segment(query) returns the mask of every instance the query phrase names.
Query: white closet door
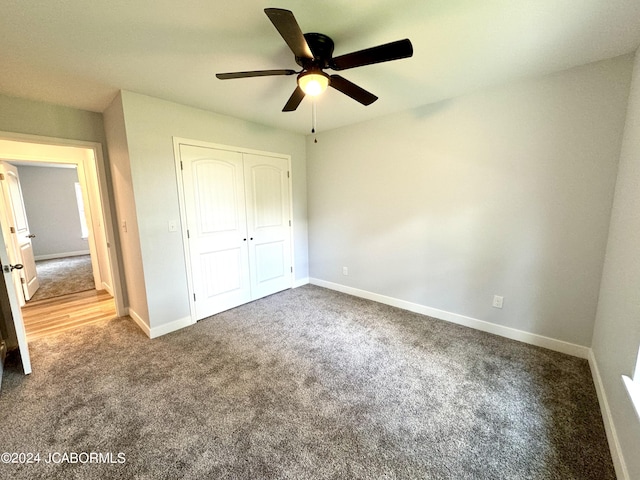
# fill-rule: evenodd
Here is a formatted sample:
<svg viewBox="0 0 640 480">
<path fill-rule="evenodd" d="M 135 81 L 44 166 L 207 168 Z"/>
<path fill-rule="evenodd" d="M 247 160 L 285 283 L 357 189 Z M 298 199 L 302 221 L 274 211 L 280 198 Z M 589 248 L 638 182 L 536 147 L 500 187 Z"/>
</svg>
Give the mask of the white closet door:
<svg viewBox="0 0 640 480">
<path fill-rule="evenodd" d="M 287 177 L 288 163 L 286 159 L 244 153 L 244 169 L 247 210 L 247 222 L 249 238 L 249 261 L 250 265 L 252 298 L 256 299 L 291 287 L 291 250 L 289 181 Z"/>
<path fill-rule="evenodd" d="M 180 154 L 183 166 L 183 178 L 191 267 L 195 298 L 195 313 L 198 320 L 241 304 L 251 300 L 245 201 L 242 153 L 185 145 L 180 145 Z"/>
</svg>

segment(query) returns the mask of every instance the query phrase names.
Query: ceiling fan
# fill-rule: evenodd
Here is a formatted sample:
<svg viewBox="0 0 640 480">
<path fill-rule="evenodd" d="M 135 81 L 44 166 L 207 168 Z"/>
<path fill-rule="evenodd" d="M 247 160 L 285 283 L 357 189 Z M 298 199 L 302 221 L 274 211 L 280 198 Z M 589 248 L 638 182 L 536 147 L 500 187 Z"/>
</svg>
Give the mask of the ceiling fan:
<svg viewBox="0 0 640 480">
<path fill-rule="evenodd" d="M 333 58 L 334 42 L 329 36 L 319 33 L 307 33 L 303 34 L 292 12 L 288 10 L 276 8 L 267 8 L 263 10 L 294 54 L 296 63 L 303 68 L 299 71 L 289 69 L 248 71 L 215 74 L 217 78 L 222 80 L 262 76 L 297 75 L 297 87 L 283 108 L 283 112 L 295 111 L 306 95 L 314 96 L 321 93 L 330 86 L 364 105 L 369 105 L 376 101 L 378 97 L 339 75 L 325 73 L 324 69 L 339 71 L 362 66 L 410 57 L 413 55 L 413 48 L 409 39 L 401 40 L 334 57 Z"/>
</svg>

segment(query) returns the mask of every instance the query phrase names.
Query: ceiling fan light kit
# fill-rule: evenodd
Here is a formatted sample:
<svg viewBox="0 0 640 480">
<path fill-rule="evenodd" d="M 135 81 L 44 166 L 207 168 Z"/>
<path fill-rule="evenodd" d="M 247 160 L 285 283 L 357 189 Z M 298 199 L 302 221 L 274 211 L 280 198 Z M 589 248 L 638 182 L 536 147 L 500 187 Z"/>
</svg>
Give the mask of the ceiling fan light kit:
<svg viewBox="0 0 640 480">
<path fill-rule="evenodd" d="M 324 92 L 330 84 L 330 80 L 329 76 L 320 70 L 315 71 L 301 72 L 297 80 L 299 86 L 306 95 L 313 96 L 317 96 Z"/>
<path fill-rule="evenodd" d="M 293 53 L 297 64 L 303 69 L 299 72 L 289 69 L 236 72 L 215 74 L 217 78 L 222 80 L 251 77 L 289 75 L 298 74 L 296 88 L 284 107 L 283 112 L 295 111 L 306 95 L 317 96 L 323 92 L 330 86 L 365 106 L 375 102 L 378 97 L 339 75 L 328 75 L 323 69 L 339 71 L 362 66 L 410 57 L 413 55 L 413 48 L 409 38 L 346 54 L 333 58 L 334 42 L 329 36 L 319 33 L 309 33 L 303 34 L 292 12 L 288 10 L 276 8 L 265 8 L 265 13 Z"/>
</svg>

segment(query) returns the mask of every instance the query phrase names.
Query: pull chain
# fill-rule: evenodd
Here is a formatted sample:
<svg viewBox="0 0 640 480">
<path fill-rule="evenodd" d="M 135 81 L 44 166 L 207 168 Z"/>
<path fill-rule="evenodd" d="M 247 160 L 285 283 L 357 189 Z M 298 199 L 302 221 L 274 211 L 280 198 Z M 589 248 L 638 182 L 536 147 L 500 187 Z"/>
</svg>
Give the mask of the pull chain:
<svg viewBox="0 0 640 480">
<path fill-rule="evenodd" d="M 315 135 L 313 136 L 315 137 L 316 131 L 317 120 L 316 109 L 316 104 L 315 97 L 312 101 L 312 126 L 311 133 Z M 314 139 L 314 143 L 317 143 L 317 138 L 315 138 Z"/>
</svg>

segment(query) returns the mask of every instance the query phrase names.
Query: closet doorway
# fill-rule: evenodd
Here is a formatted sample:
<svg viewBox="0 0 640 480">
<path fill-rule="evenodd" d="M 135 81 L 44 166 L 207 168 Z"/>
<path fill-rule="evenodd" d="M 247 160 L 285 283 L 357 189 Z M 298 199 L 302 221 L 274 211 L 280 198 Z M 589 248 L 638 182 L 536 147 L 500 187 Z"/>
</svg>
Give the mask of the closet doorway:
<svg viewBox="0 0 640 480">
<path fill-rule="evenodd" d="M 192 318 L 196 321 L 247 302 L 290 288 L 293 276 L 292 247 L 292 213 L 290 175 L 290 157 L 276 154 L 183 139 L 174 138 L 181 206 L 181 218 L 188 270 Z"/>
</svg>

